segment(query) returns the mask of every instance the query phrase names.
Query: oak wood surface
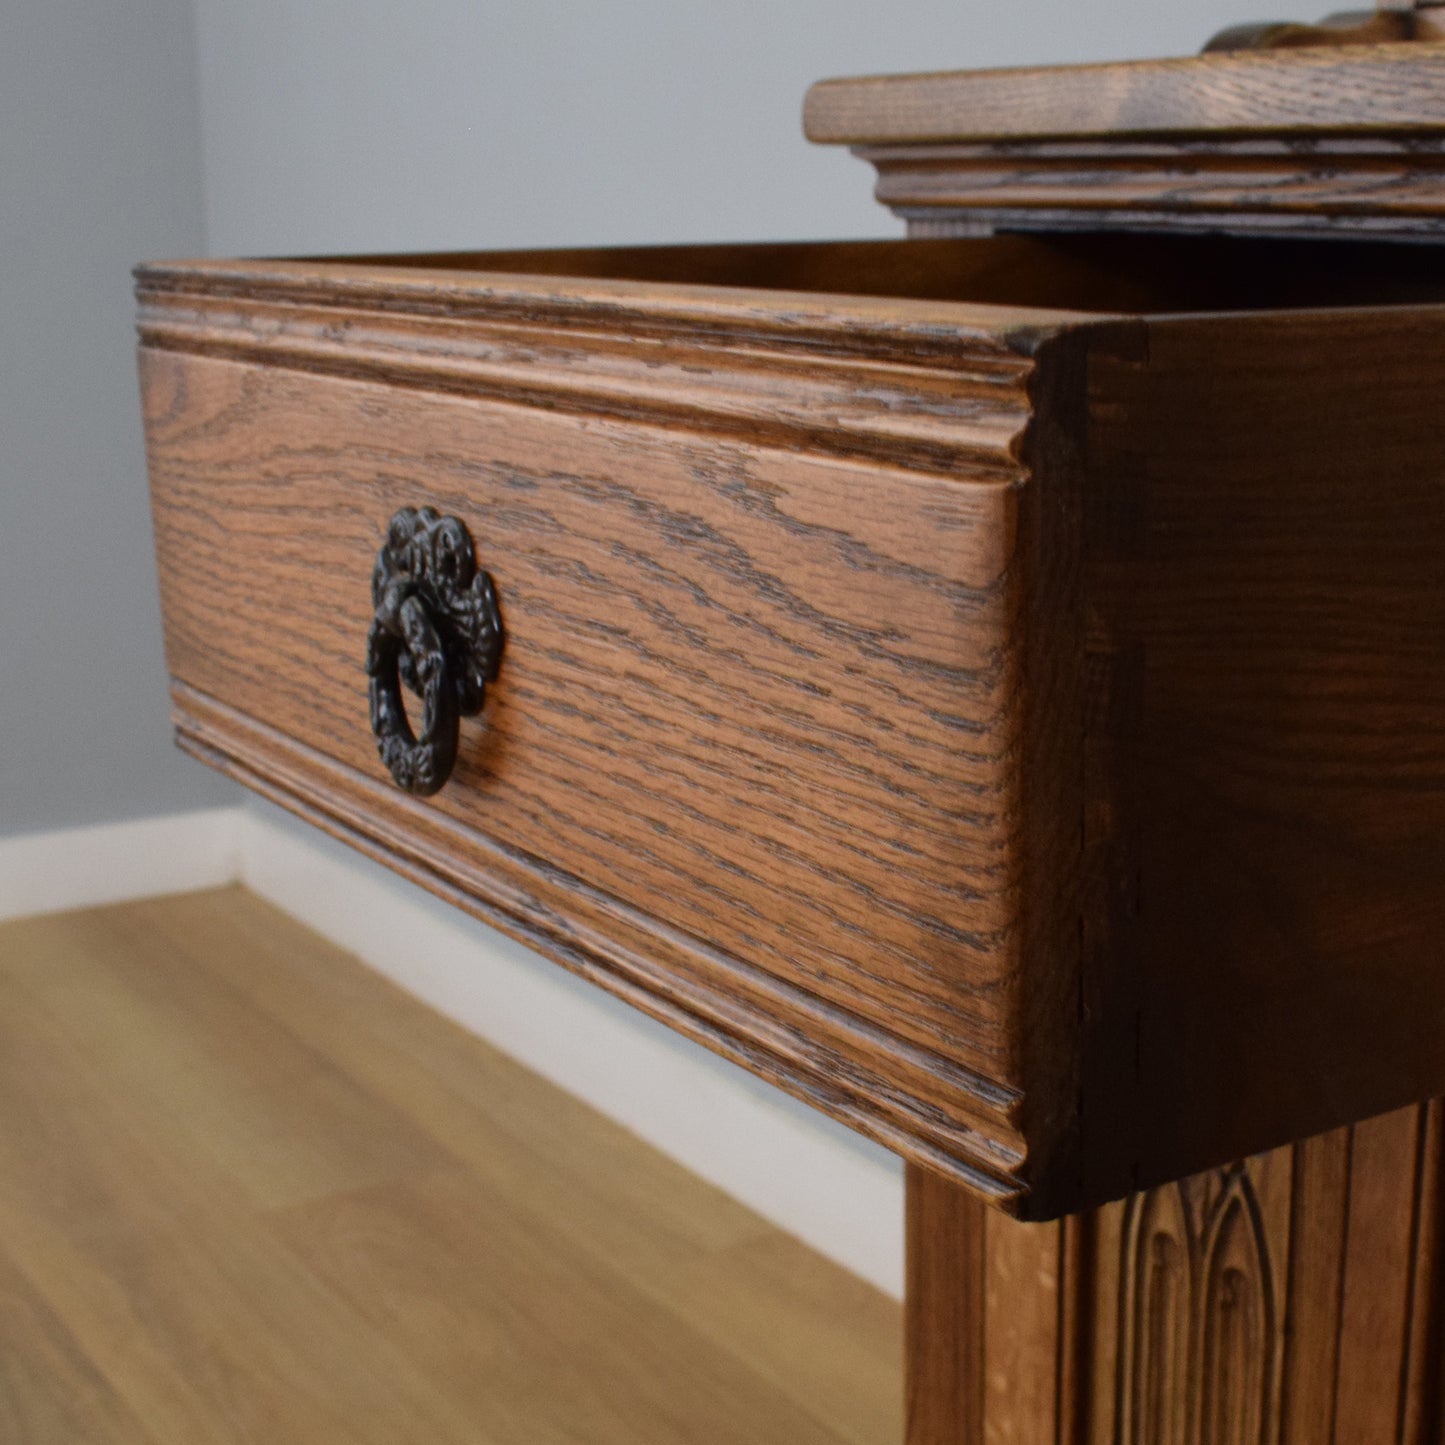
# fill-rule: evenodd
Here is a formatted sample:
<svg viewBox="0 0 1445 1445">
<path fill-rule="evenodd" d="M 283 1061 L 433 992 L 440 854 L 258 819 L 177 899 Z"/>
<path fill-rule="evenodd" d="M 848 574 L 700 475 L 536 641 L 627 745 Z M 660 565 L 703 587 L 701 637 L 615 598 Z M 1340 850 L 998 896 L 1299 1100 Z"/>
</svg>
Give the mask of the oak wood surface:
<svg viewBox="0 0 1445 1445">
<path fill-rule="evenodd" d="M 461 394 L 490 394 L 583 410 L 610 402 L 624 414 L 711 416 L 713 395 L 735 395 L 724 416 L 742 433 L 777 427 L 779 418 L 746 403 L 787 387 L 795 400 L 837 401 L 826 381 L 857 377 L 869 361 L 912 364 L 909 372 L 882 371 L 896 382 L 926 386 L 923 370 L 969 373 L 1001 355 L 1017 365 L 1044 332 L 1106 316 L 1357 306 L 1445 301 L 1436 250 L 1349 238 L 1328 246 L 1281 238 L 1063 234 L 901 240 L 624 247 L 254 261 L 152 262 L 136 268 L 141 336 L 158 347 L 292 365 L 295 369 L 407 381 Z M 889 395 L 852 398 L 874 424 L 889 422 Z M 673 361 L 699 350 L 715 363 L 680 375 Z M 681 412 L 669 405 L 684 384 L 694 389 Z M 816 445 L 838 446 L 826 429 L 809 435 Z M 749 377 L 749 363 L 770 362 L 765 378 Z"/>
<path fill-rule="evenodd" d="M 925 1171 L 910 1172 L 905 1208 L 906 1286 L 905 1342 L 906 1394 L 905 1438 L 910 1444 L 938 1439 L 981 1440 L 986 1408 L 987 1378 L 985 1362 L 986 1296 L 984 1205 L 974 1196 Z"/>
<path fill-rule="evenodd" d="M 1053 1225 L 1020 1224 L 965 1197 L 952 1184 L 919 1170 L 909 1170 L 909 1279 L 924 1283 L 908 1300 L 907 1337 L 929 1345 L 910 1354 L 909 1400 L 928 1404 L 909 1413 L 908 1445 L 1325 1445 L 1364 1441 L 1433 1445 L 1445 1438 L 1442 1399 L 1441 1111 L 1434 1103 L 1381 1117 L 1145 1193 Z M 955 1362 L 962 1359 L 985 1384 L 975 1391 L 958 1391 Z"/>
<path fill-rule="evenodd" d="M 1317 45 L 1334 32 L 1299 26 L 1257 26 L 1220 38 L 1226 45 L 1262 44 L 1184 59 L 1103 65 L 854 78 L 820 82 L 808 95 L 804 125 L 813 141 L 848 145 L 878 169 L 877 196 L 922 236 L 989 231 L 1132 230 L 1223 231 L 1420 238 L 1445 234 L 1445 172 L 1441 165 L 1445 48 L 1435 42 Z M 1428 10 L 1368 16 L 1368 30 L 1440 33 Z"/>
<path fill-rule="evenodd" d="M 243 302 L 221 267 L 146 276 L 143 369 L 169 652 L 181 729 L 191 746 L 283 794 L 655 1013 L 887 1142 L 1009 1197 L 1049 1171 L 1051 1139 L 1071 1130 L 1075 1045 L 1067 1020 L 1072 916 L 1045 901 L 1020 918 L 1021 875 L 1053 859 L 1053 844 L 1026 861 L 1017 843 L 1056 764 L 1019 774 L 1022 728 L 1039 736 L 1078 708 L 1020 710 L 1023 576 L 1053 545 L 1017 482 L 1044 311 L 688 289 L 677 296 L 619 281 L 555 282 L 347 268 L 319 273 L 276 266 Z M 425 503 L 467 519 L 500 592 L 508 653 L 481 727 L 468 727 L 454 784 L 425 806 L 389 788 L 365 727 L 360 654 L 370 619 L 369 574 L 386 522 L 399 505 Z M 405 316 L 358 307 L 399 281 Z M 653 333 L 620 332 L 623 306 Z M 322 303 L 348 306 L 340 323 L 317 313 Z"/>
<path fill-rule="evenodd" d="M 689 1034 L 903 1153 L 1027 1214 L 1057 1214 L 1418 1099 L 1445 1088 L 1438 941 L 1445 912 L 1445 664 L 1434 642 L 1445 622 L 1445 454 L 1434 418 L 1445 326 L 1429 255 L 1382 273 L 1378 247 L 1345 246 L 1323 263 L 1298 244 L 1142 240 L 873 247 L 703 249 L 700 273 L 747 286 L 647 284 L 648 252 L 605 252 L 592 279 L 579 252 L 446 263 L 176 263 L 141 273 L 144 384 L 170 665 L 181 740 L 197 753 Z M 362 659 L 372 558 L 394 508 L 425 501 L 466 519 L 501 592 L 509 649 L 482 723 L 467 728 L 457 782 L 426 805 L 386 783 L 367 733 Z M 831 285 L 872 259 L 888 289 L 955 278 L 958 302 L 760 288 L 771 265 Z M 1330 293 L 1416 305 L 1321 307 Z M 650 257 L 671 278 L 687 257 L 667 247 Z"/>
<path fill-rule="evenodd" d="M 1445 372 L 1445 319 L 1437 308 L 1261 314 L 1222 326 L 1209 317 L 1154 321 L 1138 361 L 1101 360 L 1095 369 L 1087 589 L 1099 695 L 1094 754 L 1112 824 L 1098 857 L 1114 881 L 1102 908 L 1113 971 L 1086 966 L 1086 976 L 1110 979 L 1117 1028 L 1100 1023 L 1101 1067 L 1118 1082 L 1117 1055 L 1132 1055 L 1136 1183 L 1152 1184 L 1190 1172 L 1193 1149 L 1218 1162 L 1437 1093 L 1445 1066 L 1439 943 L 1445 929 L 1445 661 L 1435 641 L 1445 628 L 1445 451 L 1438 424 L 1439 379 Z M 1117 1140 L 1124 1112 L 1105 1104 L 1098 1128 Z"/>
<path fill-rule="evenodd" d="M 351 959 L 237 889 L 7 924 L 0 935 L 0 1437 L 17 1445 L 111 1445 L 462 1442 L 810 1441 L 822 1445 L 873 1445 L 897 1439 L 901 1414 L 898 1308 L 596 1115 L 395 990 Z"/>
<path fill-rule="evenodd" d="M 804 109 L 804 130 L 812 142 L 852 144 L 1138 136 L 1366 134 L 1408 130 L 1422 135 L 1445 133 L 1445 51 L 1430 45 L 1368 45 L 1268 52 L 1233 52 L 1182 58 L 1115 63 L 831 79 L 818 82 L 809 90 Z"/>
<path fill-rule="evenodd" d="M 1366 140 L 1319 138 L 1303 157 L 1289 138 L 1259 140 L 1227 137 L 1204 141 L 1124 138 L 1095 142 L 1064 139 L 1028 143 L 953 143 L 935 146 L 896 144 L 858 146 L 855 153 L 878 169 L 875 197 L 907 221 L 913 236 L 977 235 L 981 229 L 1028 232 L 1154 231 L 1248 233 L 1285 237 L 1439 239 L 1445 214 L 1445 154 L 1437 142 L 1394 137 Z"/>
</svg>

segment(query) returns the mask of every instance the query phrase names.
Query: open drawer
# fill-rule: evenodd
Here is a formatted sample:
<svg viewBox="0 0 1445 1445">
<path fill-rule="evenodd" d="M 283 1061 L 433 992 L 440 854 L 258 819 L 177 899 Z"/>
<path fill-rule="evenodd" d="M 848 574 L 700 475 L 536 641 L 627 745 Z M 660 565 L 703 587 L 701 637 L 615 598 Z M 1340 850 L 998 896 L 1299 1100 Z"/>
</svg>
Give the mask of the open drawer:
<svg viewBox="0 0 1445 1445">
<path fill-rule="evenodd" d="M 1057 1214 L 1445 1089 L 1445 338 L 1444 275 L 1429 253 L 1375 246 L 1083 236 L 272 262 L 181 262 L 139 268 L 141 371 L 175 723 L 181 745 L 449 899 L 888 1146 L 1033 1218 Z M 501 640 L 466 546 L 494 583 Z M 431 690 L 399 706 L 398 676 Z"/>
</svg>

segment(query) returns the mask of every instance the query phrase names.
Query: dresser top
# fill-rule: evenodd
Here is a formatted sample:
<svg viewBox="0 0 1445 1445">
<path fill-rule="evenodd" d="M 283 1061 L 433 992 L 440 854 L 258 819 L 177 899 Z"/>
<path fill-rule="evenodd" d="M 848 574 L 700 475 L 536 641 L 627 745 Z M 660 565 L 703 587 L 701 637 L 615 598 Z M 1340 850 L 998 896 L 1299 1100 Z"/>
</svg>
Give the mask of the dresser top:
<svg viewBox="0 0 1445 1445">
<path fill-rule="evenodd" d="M 1445 45 L 1415 43 L 1227 52 L 1184 58 L 1116 63 L 832 79 L 813 85 L 805 104 L 804 121 L 807 137 L 816 142 L 864 145 L 982 140 L 998 141 L 1136 136 L 1277 136 L 1294 138 L 1407 132 L 1445 137 Z"/>
<path fill-rule="evenodd" d="M 805 132 L 814 142 L 847 144 L 878 169 L 877 199 L 907 221 L 913 236 L 1020 231 L 1135 230 L 1435 240 L 1445 236 L 1445 43 L 1419 40 L 1371 45 L 1320 43 L 1217 50 L 1192 58 L 1110 64 L 826 80 L 812 87 L 804 109 Z M 1261 43 L 1252 29 L 1242 43 Z"/>
</svg>

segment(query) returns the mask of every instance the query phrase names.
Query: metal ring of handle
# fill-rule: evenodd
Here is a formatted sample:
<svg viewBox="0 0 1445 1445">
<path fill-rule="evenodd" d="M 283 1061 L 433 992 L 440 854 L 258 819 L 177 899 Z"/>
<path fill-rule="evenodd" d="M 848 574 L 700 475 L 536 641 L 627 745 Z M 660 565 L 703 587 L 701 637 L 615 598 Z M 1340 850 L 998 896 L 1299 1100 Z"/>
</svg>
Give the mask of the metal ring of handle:
<svg viewBox="0 0 1445 1445">
<path fill-rule="evenodd" d="M 368 639 L 366 667 L 369 680 L 371 726 L 382 761 L 399 787 L 420 797 L 435 794 L 447 781 L 457 760 L 460 718 L 480 712 L 487 683 L 497 676 L 503 645 L 503 631 L 493 578 L 476 567 L 473 542 L 463 523 L 429 508 L 403 508 L 392 517 L 386 540 L 378 554 L 372 577 L 373 620 Z M 401 691 L 403 683 L 422 699 L 422 721 L 419 736 L 408 719 Z"/>
</svg>

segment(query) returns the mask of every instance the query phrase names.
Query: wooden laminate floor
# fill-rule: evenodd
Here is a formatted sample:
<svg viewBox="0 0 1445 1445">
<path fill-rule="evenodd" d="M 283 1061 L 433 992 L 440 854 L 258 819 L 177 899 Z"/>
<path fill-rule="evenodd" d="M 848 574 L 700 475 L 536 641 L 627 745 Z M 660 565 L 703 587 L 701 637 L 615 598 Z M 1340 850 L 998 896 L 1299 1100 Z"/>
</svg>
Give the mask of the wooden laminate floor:
<svg viewBox="0 0 1445 1445">
<path fill-rule="evenodd" d="M 0 926 L 0 1441 L 5 1445 L 398 1445 L 704 1442 L 708 1445 L 884 1445 L 902 1433 L 899 1308 L 597 1115 L 456 1028 L 242 890 L 230 889 Z"/>
</svg>

